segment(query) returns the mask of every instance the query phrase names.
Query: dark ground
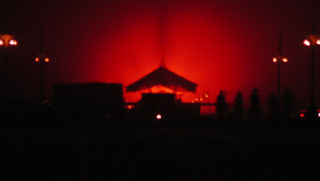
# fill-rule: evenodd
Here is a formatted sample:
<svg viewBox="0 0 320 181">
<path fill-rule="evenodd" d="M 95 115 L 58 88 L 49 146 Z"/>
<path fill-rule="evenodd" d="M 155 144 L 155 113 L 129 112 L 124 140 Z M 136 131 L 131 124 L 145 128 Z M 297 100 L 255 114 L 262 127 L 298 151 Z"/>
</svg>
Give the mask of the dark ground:
<svg viewBox="0 0 320 181">
<path fill-rule="evenodd" d="M 200 126 L 191 125 L 187 126 L 112 126 L 104 124 L 96 125 L 92 124 L 71 126 L 73 125 L 30 124 L 21 126 L 12 124 L 8 125 L 2 125 L 0 132 L 1 150 L 0 160 L 1 164 L 1 175 L 4 180 L 16 179 L 57 180 L 124 180 L 148 179 L 157 180 L 276 180 L 304 180 L 308 179 L 315 180 L 320 177 L 320 124 L 296 123 L 271 124 L 267 123 L 208 124 Z"/>
</svg>

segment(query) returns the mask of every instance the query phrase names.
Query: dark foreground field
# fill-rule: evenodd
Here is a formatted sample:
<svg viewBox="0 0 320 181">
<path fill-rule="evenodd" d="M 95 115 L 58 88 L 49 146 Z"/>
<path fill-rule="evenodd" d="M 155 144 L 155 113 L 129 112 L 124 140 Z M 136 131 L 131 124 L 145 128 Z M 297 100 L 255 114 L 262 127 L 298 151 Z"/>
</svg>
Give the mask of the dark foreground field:
<svg viewBox="0 0 320 181">
<path fill-rule="evenodd" d="M 21 179 L 52 180 L 124 180 L 148 179 L 157 180 L 233 180 L 237 179 L 244 180 L 250 179 L 259 180 L 306 180 L 306 178 L 313 180 L 320 178 L 320 129 L 318 125 L 272 126 L 222 126 L 211 124 L 213 125 L 194 128 L 190 126 L 186 127 L 127 127 L 93 126 L 89 127 L 81 126 L 73 127 L 53 126 L 36 127 L 28 126 L 9 126 L 1 128 L 1 153 L 0 157 L 2 177 L 5 180 L 17 178 Z"/>
</svg>

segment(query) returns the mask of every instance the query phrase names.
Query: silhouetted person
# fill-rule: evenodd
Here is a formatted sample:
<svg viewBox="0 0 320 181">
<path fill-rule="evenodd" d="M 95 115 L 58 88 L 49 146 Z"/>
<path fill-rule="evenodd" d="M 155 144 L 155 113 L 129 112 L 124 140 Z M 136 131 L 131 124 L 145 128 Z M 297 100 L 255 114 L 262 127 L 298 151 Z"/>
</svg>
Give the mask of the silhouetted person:
<svg viewBox="0 0 320 181">
<path fill-rule="evenodd" d="M 224 113 L 227 109 L 227 106 L 225 97 L 222 90 L 221 90 L 219 95 L 217 96 L 216 109 L 218 117 L 221 117 L 219 118 L 223 117 Z"/>
<path fill-rule="evenodd" d="M 268 102 L 270 114 L 270 116 L 274 118 L 275 117 L 277 117 L 278 106 L 277 103 L 277 99 L 274 92 L 271 92 L 269 98 L 268 97 Z"/>
<path fill-rule="evenodd" d="M 234 109 L 235 107 L 235 114 L 237 118 L 242 118 L 243 114 L 243 100 L 242 93 L 240 92 L 238 92 L 236 97 L 235 98 L 234 103 L 235 101 Z"/>
<path fill-rule="evenodd" d="M 260 98 L 258 94 L 257 95 L 258 91 L 257 89 L 254 89 L 252 95 L 250 97 L 250 105 L 249 112 L 251 116 L 255 118 L 260 117 L 261 113 L 260 100 Z"/>
<path fill-rule="evenodd" d="M 292 94 L 289 88 L 287 87 L 285 87 L 285 91 L 283 93 L 283 97 L 282 101 L 284 110 L 284 113 L 286 117 L 290 117 L 291 116 L 292 106 Z"/>
</svg>

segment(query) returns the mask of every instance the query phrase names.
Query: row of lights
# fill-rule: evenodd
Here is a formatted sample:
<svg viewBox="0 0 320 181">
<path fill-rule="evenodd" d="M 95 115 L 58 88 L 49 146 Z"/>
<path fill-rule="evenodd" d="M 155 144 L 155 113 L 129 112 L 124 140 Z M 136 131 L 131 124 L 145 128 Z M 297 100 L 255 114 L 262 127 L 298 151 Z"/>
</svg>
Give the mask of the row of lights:
<svg viewBox="0 0 320 181">
<path fill-rule="evenodd" d="M 204 93 L 198 98 L 196 98 L 191 101 L 193 103 L 198 103 L 204 101 L 204 99 L 208 99 L 209 95 L 209 93 Z"/>
<path fill-rule="evenodd" d="M 8 47 L 11 46 L 17 46 L 18 44 L 18 42 L 14 39 L 12 38 L 15 36 L 8 34 L 0 34 L 0 46 Z M 43 89 L 44 91 L 43 84 L 44 84 L 43 77 L 43 66 L 42 62 L 49 62 L 49 58 L 45 56 L 45 55 L 42 51 L 42 47 L 41 48 L 41 54 L 40 54 L 35 58 L 35 62 L 41 62 L 41 95 L 42 102 L 44 98 L 43 94 L 44 96 Z M 8 79 L 9 69 L 7 65 L 6 68 L 6 97 L 9 98 L 9 77 Z M 42 45 L 42 43 L 41 41 L 41 47 Z M 8 62 L 7 58 L 6 61 L 7 62 Z M 8 63 L 7 64 L 8 66 Z"/>
<path fill-rule="evenodd" d="M 319 37 L 315 35 L 311 35 L 307 37 L 308 38 L 304 40 L 303 43 L 304 45 L 309 46 L 320 45 L 320 37 Z M 279 61 L 285 62 L 286 63 L 288 62 L 288 58 L 285 57 L 280 55 L 278 55 L 273 58 L 273 62 L 275 62 L 275 63 Z"/>
<path fill-rule="evenodd" d="M 299 116 L 301 117 L 299 118 L 304 118 L 306 116 L 307 112 L 307 111 L 308 110 L 304 109 L 302 110 L 301 111 L 301 112 Z M 320 109 L 316 110 L 318 111 L 318 116 L 320 119 Z"/>
<path fill-rule="evenodd" d="M 308 109 L 309 110 L 304 113 L 302 113 L 301 112 L 300 117 L 305 117 L 305 113 L 309 112 L 308 113 L 312 116 L 315 116 L 320 117 L 320 111 L 319 109 L 317 115 L 314 115 L 313 110 L 314 109 L 316 109 L 314 103 L 314 61 L 314 49 L 312 49 L 313 53 L 312 52 L 311 69 L 311 92 L 310 96 L 311 98 L 310 105 Z M 281 55 L 281 33 L 280 35 L 280 40 L 279 55 L 278 55 L 273 58 L 273 62 L 278 64 L 278 98 L 279 100 L 280 82 L 280 66 L 281 66 L 280 62 L 284 62 L 284 63 L 288 62 L 288 59 L 285 57 Z M 307 37 L 303 42 L 304 45 L 309 47 L 312 46 L 320 46 L 320 37 L 314 34 L 312 34 L 308 36 Z"/>
<path fill-rule="evenodd" d="M 17 46 L 18 44 L 18 43 L 14 38 L 13 40 L 13 35 L 5 34 L 1 35 L 0 36 L 0 46 L 6 46 L 4 47 L 13 46 Z M 44 55 L 45 54 L 40 54 L 39 56 L 35 58 L 35 61 L 38 62 L 42 60 L 46 61 L 44 62 L 49 62 L 49 58 Z"/>
</svg>

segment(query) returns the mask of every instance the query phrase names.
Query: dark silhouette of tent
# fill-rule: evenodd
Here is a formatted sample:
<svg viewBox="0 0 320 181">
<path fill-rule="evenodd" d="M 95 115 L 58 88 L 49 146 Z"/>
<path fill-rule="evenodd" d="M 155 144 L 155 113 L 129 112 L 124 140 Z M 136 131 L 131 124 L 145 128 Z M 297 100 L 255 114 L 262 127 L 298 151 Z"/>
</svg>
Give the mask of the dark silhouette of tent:
<svg viewBox="0 0 320 181">
<path fill-rule="evenodd" d="M 160 85 L 176 91 L 183 91 L 196 92 L 196 86 L 198 85 L 178 75 L 171 71 L 170 71 L 162 66 L 160 66 L 160 67 L 137 81 L 127 86 L 126 89 L 127 92 L 134 92 L 138 91 L 145 90 L 154 86 Z"/>
</svg>

